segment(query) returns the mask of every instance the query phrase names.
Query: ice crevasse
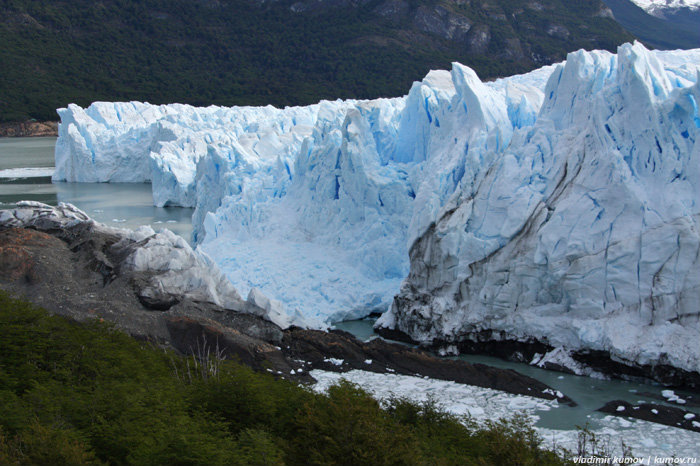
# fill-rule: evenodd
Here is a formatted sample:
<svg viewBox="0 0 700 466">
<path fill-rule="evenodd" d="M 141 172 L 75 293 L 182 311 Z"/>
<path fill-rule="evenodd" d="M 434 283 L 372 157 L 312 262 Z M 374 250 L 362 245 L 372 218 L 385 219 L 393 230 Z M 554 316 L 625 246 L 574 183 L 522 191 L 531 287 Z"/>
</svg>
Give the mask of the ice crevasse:
<svg viewBox="0 0 700 466">
<path fill-rule="evenodd" d="M 85 109 L 73 105 L 61 110 L 55 180 L 152 182 L 155 205 L 194 206 L 194 239 L 242 293 L 259 288 L 296 321 L 313 326 L 385 311 L 378 324 L 402 331 L 418 341 L 455 341 L 486 330 L 518 340 L 534 338 L 556 347 L 602 349 L 620 360 L 645 364 L 657 361 L 694 372 L 700 370 L 700 233 L 700 178 L 699 51 L 652 52 L 637 43 L 621 45 L 617 53 L 577 51 L 560 64 L 485 83 L 469 68 L 455 63 L 451 71 L 432 71 L 403 98 L 324 102 L 306 107 L 207 107 L 98 102 Z"/>
</svg>

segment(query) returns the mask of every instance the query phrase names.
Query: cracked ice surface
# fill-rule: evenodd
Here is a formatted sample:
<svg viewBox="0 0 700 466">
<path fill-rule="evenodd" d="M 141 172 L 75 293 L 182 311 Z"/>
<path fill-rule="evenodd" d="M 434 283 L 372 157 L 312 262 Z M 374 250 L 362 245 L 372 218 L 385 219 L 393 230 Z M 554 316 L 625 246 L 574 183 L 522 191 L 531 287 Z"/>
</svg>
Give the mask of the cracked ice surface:
<svg viewBox="0 0 700 466">
<path fill-rule="evenodd" d="M 314 370 L 309 373 L 318 381 L 313 390 L 322 392 L 342 378 L 358 385 L 380 400 L 393 396 L 404 397 L 420 403 L 431 397 L 448 412 L 458 415 L 469 415 L 479 422 L 510 417 L 517 412 L 524 412 L 536 422 L 539 412 L 558 409 L 566 411 L 567 407 L 558 405 L 556 401 L 509 394 L 495 390 L 439 380 L 391 374 L 381 374 L 357 370 L 341 373 Z M 661 456 L 696 457 L 700 443 L 700 433 L 634 419 L 627 419 L 614 416 L 596 416 L 591 418 L 591 430 L 601 440 L 609 439 L 613 454 L 622 455 L 620 440 L 630 447 L 634 456 Z M 578 430 L 559 430 L 536 427 L 543 440 L 543 448 L 563 448 L 576 453 Z"/>
<path fill-rule="evenodd" d="M 485 174 L 477 184 L 462 183 L 435 217 L 437 222 L 420 236 L 411 248 L 411 271 L 390 311 L 377 324 L 402 330 L 417 340 L 455 340 L 486 330 L 514 340 L 536 339 L 569 350 L 592 349 L 609 352 L 614 360 L 635 364 L 666 364 L 692 371 L 700 370 L 700 322 L 697 304 L 700 300 L 700 204 L 700 120 L 697 108 L 700 86 L 697 80 L 700 61 L 696 50 L 688 54 L 684 65 L 676 61 L 679 54 L 654 54 L 637 44 L 621 46 L 617 53 L 575 51 L 551 74 L 544 92 L 544 100 L 534 125 L 514 132 L 509 146 L 489 163 Z"/>
</svg>

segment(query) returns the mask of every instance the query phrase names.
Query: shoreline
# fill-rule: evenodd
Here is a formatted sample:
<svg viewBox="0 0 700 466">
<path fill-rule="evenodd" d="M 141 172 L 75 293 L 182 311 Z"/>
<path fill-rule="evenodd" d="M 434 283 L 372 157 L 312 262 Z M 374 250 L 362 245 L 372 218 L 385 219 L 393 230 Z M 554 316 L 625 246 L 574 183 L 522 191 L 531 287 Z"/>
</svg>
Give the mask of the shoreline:
<svg viewBox="0 0 700 466">
<path fill-rule="evenodd" d="M 28 121 L 0 123 L 0 137 L 58 137 L 58 121 L 46 121 L 26 120 Z"/>
</svg>

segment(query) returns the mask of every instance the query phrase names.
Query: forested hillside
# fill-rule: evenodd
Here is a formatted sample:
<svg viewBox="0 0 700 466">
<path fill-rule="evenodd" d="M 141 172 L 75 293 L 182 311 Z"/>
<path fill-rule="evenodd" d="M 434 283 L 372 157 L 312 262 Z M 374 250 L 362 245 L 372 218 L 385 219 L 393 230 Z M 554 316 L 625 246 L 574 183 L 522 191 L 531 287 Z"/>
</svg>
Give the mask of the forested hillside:
<svg viewBox="0 0 700 466">
<path fill-rule="evenodd" d="M 630 0 L 603 0 L 609 7 L 620 24 L 650 46 L 662 49 L 687 49 L 700 47 L 700 12 L 685 8 L 675 12 L 669 11 L 665 17 L 659 17 L 650 15 Z"/>
<path fill-rule="evenodd" d="M 451 61 L 459 61 L 475 68 L 482 78 L 518 73 L 564 58 L 567 52 L 580 48 L 612 48 L 633 38 L 616 23 L 600 0 L 565 1 L 495 0 L 488 1 L 448 0 L 319 0 L 257 2 L 250 0 L 70 0 L 5 0 L 0 11 L 0 121 L 56 119 L 55 109 L 73 102 L 84 105 L 96 100 L 140 100 L 154 103 L 181 102 L 199 105 L 272 105 L 309 104 L 323 98 L 367 98 L 402 95 L 431 68 L 448 68 Z"/>
</svg>

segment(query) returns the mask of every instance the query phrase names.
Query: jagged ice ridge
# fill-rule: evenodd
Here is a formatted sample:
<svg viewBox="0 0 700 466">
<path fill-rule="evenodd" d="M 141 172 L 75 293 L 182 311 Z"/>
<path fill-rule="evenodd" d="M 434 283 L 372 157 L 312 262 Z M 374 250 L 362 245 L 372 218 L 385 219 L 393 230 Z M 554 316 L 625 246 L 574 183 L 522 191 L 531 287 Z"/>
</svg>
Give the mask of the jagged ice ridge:
<svg viewBox="0 0 700 466">
<path fill-rule="evenodd" d="M 386 310 L 396 292 L 400 292 L 379 324 L 404 331 L 416 340 L 454 340 L 487 329 L 518 339 L 534 338 L 567 349 L 591 348 L 609 351 L 614 358 L 643 364 L 659 361 L 694 372 L 700 368 L 699 322 L 700 274 L 698 225 L 700 189 L 699 51 L 653 52 L 636 43 L 622 45 L 617 53 L 580 51 L 570 54 L 565 63 L 484 84 L 471 69 L 455 63 L 451 71 L 432 71 L 403 98 L 328 102 L 293 108 L 197 108 L 184 105 L 155 106 L 141 103 L 96 103 L 85 109 L 73 105 L 58 111 L 61 117 L 54 180 L 152 182 L 155 205 L 194 206 L 194 239 L 241 292 L 255 287 L 280 302 L 276 306 L 314 326 Z"/>
</svg>

